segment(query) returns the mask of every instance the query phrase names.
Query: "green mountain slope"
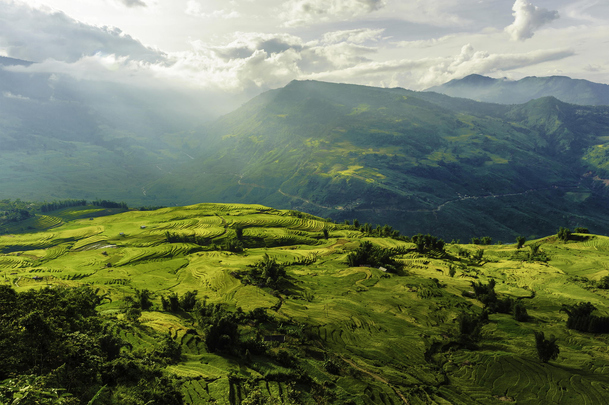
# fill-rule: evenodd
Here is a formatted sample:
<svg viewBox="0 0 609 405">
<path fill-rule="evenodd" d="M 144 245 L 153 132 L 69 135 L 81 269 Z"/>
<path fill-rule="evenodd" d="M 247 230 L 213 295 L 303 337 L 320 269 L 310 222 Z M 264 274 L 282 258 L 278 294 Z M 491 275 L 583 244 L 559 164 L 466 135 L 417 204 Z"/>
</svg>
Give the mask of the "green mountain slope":
<svg viewBox="0 0 609 405">
<path fill-rule="evenodd" d="M 515 81 L 503 79 L 494 79 L 474 74 L 461 79 L 456 79 L 439 86 L 432 87 L 426 90 L 448 95 L 454 97 L 461 97 L 486 102 L 505 104 L 516 104 L 525 103 L 531 100 L 543 97 L 552 96 L 569 103 L 584 105 L 609 105 L 609 85 L 561 76 L 539 77 L 528 77 Z"/>
<path fill-rule="evenodd" d="M 609 220 L 604 216 L 606 164 L 605 144 L 609 133 L 609 109 L 605 107 L 581 107 L 563 103 L 553 98 L 545 98 L 514 106 L 486 104 L 436 94 L 309 81 L 292 83 L 284 88 L 263 94 L 215 123 L 205 135 L 198 158 L 175 170 L 150 188 L 148 196 L 161 204 L 205 201 L 254 202 L 301 210 L 340 220 L 358 218 L 360 222 L 389 223 L 407 233 L 430 232 L 449 238 L 465 238 L 477 233 L 511 241 L 519 232 L 531 237 L 552 232 L 560 225 L 587 226 L 601 233 L 609 232 Z"/>
<path fill-rule="evenodd" d="M 128 342 L 116 355 L 111 375 L 129 385 L 134 377 L 119 365 L 144 359 L 146 353 L 153 353 L 152 361 L 159 361 L 158 334 L 170 334 L 166 348 L 178 346 L 182 353 L 168 363 L 152 363 L 180 381 L 185 403 L 368 404 L 487 404 L 509 402 L 524 404 L 607 404 L 608 331 L 600 331 L 609 301 L 608 285 L 609 237 L 573 233 L 565 243 L 554 236 L 528 242 L 522 249 L 509 245 L 478 246 L 449 244 L 440 249 L 418 251 L 415 243 L 388 238 L 293 211 L 282 211 L 259 205 L 203 204 L 153 211 L 134 211 L 89 219 L 91 207 L 75 207 L 48 215 L 81 218 L 38 233 L 0 235 L 0 278 L 3 295 L 9 286 L 20 292 L 48 287 L 91 286 L 104 301 L 98 308 L 107 333 Z M 560 353 L 548 362 L 539 361 L 534 332 L 555 336 Z M 110 370 L 91 361 L 90 388 L 101 387 Z M 587 301 L 599 309 L 575 325 L 574 310 Z M 389 254 L 395 274 L 371 264 L 381 256 Z M 347 265 L 354 252 L 366 263 Z M 138 383 L 152 391 L 155 378 Z M 120 395 L 108 384 L 105 395 Z M 96 389 L 80 398 L 87 404 Z M 12 354 L 2 360 L 13 367 Z M 66 365 L 48 375 L 61 375 Z M 236 249 L 238 239 L 246 250 Z M 46 379 L 48 385 L 61 379 Z"/>
</svg>

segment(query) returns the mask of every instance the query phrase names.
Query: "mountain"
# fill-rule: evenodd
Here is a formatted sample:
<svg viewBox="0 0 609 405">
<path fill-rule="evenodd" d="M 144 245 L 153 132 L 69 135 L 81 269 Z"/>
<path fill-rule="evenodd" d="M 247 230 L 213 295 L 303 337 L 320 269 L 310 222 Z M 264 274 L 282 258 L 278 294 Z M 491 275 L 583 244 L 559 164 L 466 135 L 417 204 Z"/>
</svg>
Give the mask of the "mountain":
<svg viewBox="0 0 609 405">
<path fill-rule="evenodd" d="M 609 233 L 609 220 L 604 213 L 607 200 L 606 178 L 609 173 L 609 107 L 584 107 L 564 103 L 551 96 L 512 106 L 476 102 L 432 93 L 296 80 L 284 88 L 265 93 L 214 123 L 201 136 L 201 149 L 194 159 L 148 187 L 148 197 L 157 204 L 168 205 L 201 202 L 252 202 L 300 210 L 342 221 L 357 218 L 360 223 L 390 224 L 407 234 L 432 233 L 451 240 L 488 235 L 496 239 L 512 241 L 519 234 L 531 237 L 553 232 L 560 226 L 586 226 L 599 233 Z"/>
<path fill-rule="evenodd" d="M 609 324 L 605 309 L 609 306 L 608 279 L 609 237 L 574 232 L 565 241 L 554 235 L 526 242 L 525 246 L 453 244 L 431 248 L 400 238 L 385 237 L 351 225 L 337 224 L 303 213 L 255 205 L 196 204 L 192 206 L 106 215 L 103 207 L 79 206 L 36 215 L 26 221 L 41 230 L 0 236 L 0 389 L 0 403 L 15 403 L 25 397 L 32 403 L 70 403 L 173 404 L 433 404 L 498 404 L 502 403 L 575 405 L 607 403 L 609 355 L 607 348 Z"/>
<path fill-rule="evenodd" d="M 525 103 L 531 100 L 543 97 L 551 96 L 567 103 L 583 105 L 609 105 L 609 85 L 596 83 L 580 79 L 574 79 L 563 76 L 539 77 L 528 77 L 515 81 L 504 79 L 495 79 L 479 75 L 473 74 L 461 79 L 455 79 L 439 86 L 432 87 L 426 90 L 451 96 L 472 99 L 478 101 L 505 104 L 516 104 Z"/>
</svg>

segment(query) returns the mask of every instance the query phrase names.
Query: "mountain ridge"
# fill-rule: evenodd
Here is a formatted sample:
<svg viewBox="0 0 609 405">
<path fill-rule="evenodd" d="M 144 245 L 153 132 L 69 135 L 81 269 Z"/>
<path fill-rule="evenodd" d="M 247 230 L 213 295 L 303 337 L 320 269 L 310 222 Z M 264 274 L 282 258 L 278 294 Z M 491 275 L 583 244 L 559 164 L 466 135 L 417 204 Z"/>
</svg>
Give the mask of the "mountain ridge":
<svg viewBox="0 0 609 405">
<path fill-rule="evenodd" d="M 592 149 L 600 155 L 582 159 L 599 137 L 593 125 L 607 126 L 607 107 L 584 107 L 569 105 L 551 97 L 522 105 L 512 106 L 465 101 L 433 93 L 307 81 L 294 81 L 284 88 L 264 94 L 213 124 L 205 134 L 205 149 L 197 159 L 150 187 L 150 196 L 168 202 L 162 196 L 175 195 L 180 187 L 188 202 L 215 201 L 255 202 L 306 211 L 343 220 L 356 218 L 374 223 L 388 223 L 390 218 L 398 229 L 435 233 L 447 237 L 461 237 L 476 230 L 502 238 L 512 238 L 516 229 L 490 211 L 502 211 L 499 198 L 507 203 L 507 212 L 519 218 L 515 222 L 522 224 L 529 222 L 529 235 L 535 234 L 532 223 L 541 221 L 546 232 L 553 230 L 559 218 L 569 217 L 569 209 L 595 216 L 594 223 L 605 224 L 599 217 L 597 199 L 603 200 L 604 191 L 583 175 L 591 170 L 604 173 L 604 169 L 594 162 L 604 160 L 604 149 Z M 530 222 L 536 204 L 549 208 L 549 215 Z M 188 176 L 198 187 L 187 190 L 179 181 L 179 176 Z M 522 196 L 528 208 L 521 213 L 517 196 Z M 464 211 L 457 207 L 463 201 L 472 206 Z M 583 199 L 583 205 L 567 201 Z M 476 214 L 484 216 L 485 220 L 475 219 Z M 533 196 L 531 190 L 538 190 L 539 196 Z"/>
<path fill-rule="evenodd" d="M 435 92 L 451 96 L 471 99 L 479 101 L 506 104 L 521 104 L 540 97 L 553 96 L 564 102 L 582 105 L 609 105 L 609 85 L 581 79 L 575 79 L 565 76 L 555 76 L 541 77 L 531 76 L 518 80 L 496 79 L 476 74 L 472 74 L 460 79 L 454 79 L 444 84 L 426 89 L 425 91 Z"/>
</svg>

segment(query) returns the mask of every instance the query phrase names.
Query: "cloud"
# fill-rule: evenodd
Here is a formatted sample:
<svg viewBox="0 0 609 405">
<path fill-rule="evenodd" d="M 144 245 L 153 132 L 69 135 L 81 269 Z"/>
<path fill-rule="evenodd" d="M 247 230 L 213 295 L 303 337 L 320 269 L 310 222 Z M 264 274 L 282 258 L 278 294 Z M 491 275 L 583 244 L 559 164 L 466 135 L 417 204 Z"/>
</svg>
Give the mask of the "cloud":
<svg viewBox="0 0 609 405">
<path fill-rule="evenodd" d="M 229 19 L 236 18 L 240 17 L 240 13 L 236 11 L 229 11 L 222 9 L 213 11 L 208 13 L 204 11 L 203 6 L 198 1 L 194 0 L 188 0 L 185 12 L 187 14 L 196 17 L 206 18 L 221 19 Z"/>
<path fill-rule="evenodd" d="M 381 36 L 385 29 L 370 29 L 367 28 L 363 29 L 358 29 L 330 32 L 323 35 L 323 42 L 328 44 L 341 42 L 362 43 L 369 41 L 378 41 L 381 37 Z"/>
<path fill-rule="evenodd" d="M 386 0 L 290 0 L 283 5 L 283 11 L 280 15 L 285 27 L 289 27 L 302 26 L 335 21 L 342 21 L 365 15 L 383 8 L 386 4 Z"/>
<path fill-rule="evenodd" d="M 13 94 L 13 93 L 9 91 L 5 91 L 2 93 L 3 97 L 8 98 L 22 100 L 28 100 L 26 101 L 32 100 L 28 97 L 17 94 Z"/>
<path fill-rule="evenodd" d="M 518 54 L 493 54 L 483 51 L 477 51 L 469 44 L 463 46 L 460 54 L 452 58 L 445 58 L 439 61 L 428 69 L 427 73 L 419 79 L 419 83 L 428 87 L 444 83 L 455 78 L 461 78 L 471 74 L 486 74 L 503 71 L 507 71 L 550 61 L 560 60 L 575 55 L 574 51 L 566 49 L 539 50 Z"/>
<path fill-rule="evenodd" d="M 4 48 L 11 57 L 34 61 L 41 61 L 50 58 L 63 61 L 74 62 L 85 56 L 91 56 L 99 53 L 106 54 L 112 54 L 150 62 L 161 62 L 165 57 L 163 53 L 145 46 L 116 27 L 98 27 L 82 23 L 73 19 L 62 12 L 45 9 L 37 9 L 22 4 L 0 2 L 0 48 Z"/>
<path fill-rule="evenodd" d="M 370 85 L 395 87 L 399 86 L 417 89 L 422 89 L 441 84 L 456 78 L 461 78 L 473 73 L 484 74 L 509 71 L 515 69 L 573 56 L 574 52 L 569 50 L 546 50 L 536 51 L 520 54 L 494 54 L 475 50 L 470 44 L 463 46 L 460 54 L 450 57 L 436 57 L 416 59 L 406 59 L 377 62 L 371 61 L 358 64 L 344 69 L 312 73 L 302 78 L 356 83 Z"/>
<path fill-rule="evenodd" d="M 513 23 L 505 28 L 505 31 L 510 35 L 512 40 L 516 41 L 517 40 L 523 41 L 530 38 L 534 35 L 534 31 L 542 26 L 551 22 L 559 18 L 559 12 L 538 7 L 533 5 L 526 0 L 516 0 L 512 8 L 515 19 Z"/>
<path fill-rule="evenodd" d="M 147 4 L 144 2 L 140 0 L 119 0 L 119 2 L 127 7 L 131 8 L 134 7 L 147 7 Z"/>
</svg>

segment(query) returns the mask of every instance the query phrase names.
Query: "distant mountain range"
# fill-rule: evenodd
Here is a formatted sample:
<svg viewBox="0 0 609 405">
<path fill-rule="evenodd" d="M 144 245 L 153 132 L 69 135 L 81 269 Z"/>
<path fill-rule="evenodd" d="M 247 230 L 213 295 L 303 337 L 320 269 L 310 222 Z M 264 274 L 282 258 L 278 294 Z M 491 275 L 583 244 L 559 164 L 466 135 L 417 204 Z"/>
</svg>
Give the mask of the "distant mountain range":
<svg viewBox="0 0 609 405">
<path fill-rule="evenodd" d="M 340 220 L 353 220 L 390 224 L 406 233 L 429 232 L 449 238 L 464 238 L 478 234 L 509 240 L 519 233 L 529 236 L 553 232 L 560 226 L 587 226 L 600 233 L 609 232 L 609 220 L 606 216 L 607 190 L 603 179 L 609 176 L 609 107 L 582 107 L 564 103 L 550 96 L 514 106 L 473 102 L 432 93 L 305 81 L 291 83 L 284 88 L 265 93 L 213 124 L 204 135 L 200 155 L 148 188 L 148 196 L 163 204 L 206 201 L 254 202 L 281 207 L 289 207 Z"/>
<path fill-rule="evenodd" d="M 552 96 L 564 102 L 582 105 L 609 105 L 609 85 L 596 83 L 585 80 L 571 78 L 563 76 L 537 77 L 526 77 L 517 81 L 502 79 L 495 79 L 488 77 L 474 74 L 461 79 L 452 80 L 442 85 L 433 87 L 426 90 L 451 96 L 472 99 L 478 101 L 505 104 L 521 104 L 537 98 Z"/>
</svg>

